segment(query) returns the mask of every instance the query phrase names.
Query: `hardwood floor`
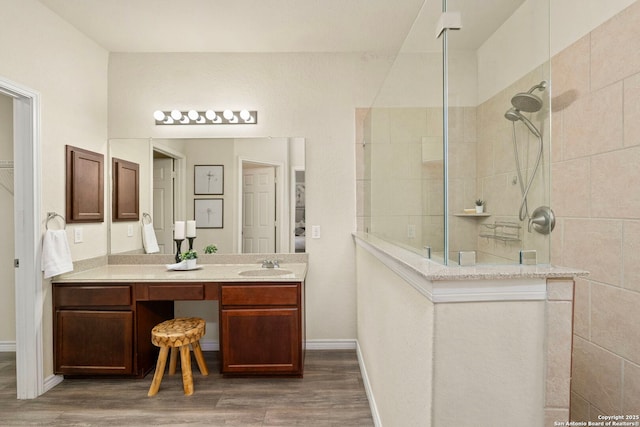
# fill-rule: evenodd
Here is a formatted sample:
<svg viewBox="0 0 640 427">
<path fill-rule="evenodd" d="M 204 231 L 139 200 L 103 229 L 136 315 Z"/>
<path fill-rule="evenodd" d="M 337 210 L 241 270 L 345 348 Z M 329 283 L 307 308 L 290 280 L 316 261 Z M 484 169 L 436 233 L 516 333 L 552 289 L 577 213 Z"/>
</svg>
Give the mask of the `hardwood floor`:
<svg viewBox="0 0 640 427">
<path fill-rule="evenodd" d="M 201 376 L 193 360 L 195 394 L 184 397 L 180 373 L 169 377 L 166 371 L 158 395 L 147 398 L 153 372 L 141 380 L 129 379 L 69 379 L 38 398 L 30 400 L 16 400 L 15 353 L 0 353 L 0 426 L 38 425 L 47 426 L 190 426 L 194 425 L 219 426 L 374 426 L 358 365 L 355 351 L 307 351 L 304 378 L 222 378 L 219 374 L 219 364 L 216 352 L 204 352 L 210 373 L 208 377 Z"/>
</svg>

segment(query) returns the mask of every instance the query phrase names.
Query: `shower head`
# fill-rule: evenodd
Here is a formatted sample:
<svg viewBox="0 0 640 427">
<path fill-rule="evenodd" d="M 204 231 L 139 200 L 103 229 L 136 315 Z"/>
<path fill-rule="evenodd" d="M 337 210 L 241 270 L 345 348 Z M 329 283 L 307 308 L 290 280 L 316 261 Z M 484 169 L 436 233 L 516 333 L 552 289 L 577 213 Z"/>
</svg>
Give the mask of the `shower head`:
<svg viewBox="0 0 640 427">
<path fill-rule="evenodd" d="M 532 87 L 526 92 L 517 93 L 511 100 L 512 105 L 518 110 L 531 113 L 539 111 L 541 109 L 543 102 L 539 96 L 533 94 L 533 91 L 537 89 L 541 91 L 546 89 L 547 85 L 547 82 L 543 80 L 538 84 Z"/>
<path fill-rule="evenodd" d="M 520 112 L 517 108 L 511 108 L 505 112 L 504 117 L 509 120 L 513 122 L 519 121 L 519 120 L 523 122 L 527 127 L 536 137 L 541 138 L 541 134 L 532 122 L 523 115 Z"/>
<path fill-rule="evenodd" d="M 518 110 L 527 112 L 531 113 L 536 112 L 540 110 L 542 106 L 542 100 L 537 96 L 530 93 L 517 93 L 511 100 L 512 105 Z"/>
<path fill-rule="evenodd" d="M 507 119 L 513 122 L 520 120 L 522 116 L 518 111 L 516 108 L 510 108 L 510 109 L 506 111 L 504 115 L 506 119 Z"/>
</svg>

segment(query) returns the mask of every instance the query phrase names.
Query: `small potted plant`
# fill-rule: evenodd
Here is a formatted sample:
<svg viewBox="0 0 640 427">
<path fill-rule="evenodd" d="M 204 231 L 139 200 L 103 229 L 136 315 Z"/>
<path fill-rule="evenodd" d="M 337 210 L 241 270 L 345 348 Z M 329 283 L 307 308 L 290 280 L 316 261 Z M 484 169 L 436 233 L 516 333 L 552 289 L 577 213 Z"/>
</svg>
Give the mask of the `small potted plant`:
<svg viewBox="0 0 640 427">
<path fill-rule="evenodd" d="M 485 202 L 481 199 L 477 199 L 475 202 L 475 205 L 476 213 L 479 214 L 484 212 L 484 206 Z"/>
<path fill-rule="evenodd" d="M 217 247 L 215 244 L 211 244 L 207 246 L 204 249 L 205 254 L 212 254 L 217 252 Z"/>
<path fill-rule="evenodd" d="M 197 259 L 198 256 L 196 251 L 192 250 L 189 250 L 181 254 L 181 260 L 186 261 L 186 265 L 187 269 L 192 269 L 196 267 Z"/>
</svg>

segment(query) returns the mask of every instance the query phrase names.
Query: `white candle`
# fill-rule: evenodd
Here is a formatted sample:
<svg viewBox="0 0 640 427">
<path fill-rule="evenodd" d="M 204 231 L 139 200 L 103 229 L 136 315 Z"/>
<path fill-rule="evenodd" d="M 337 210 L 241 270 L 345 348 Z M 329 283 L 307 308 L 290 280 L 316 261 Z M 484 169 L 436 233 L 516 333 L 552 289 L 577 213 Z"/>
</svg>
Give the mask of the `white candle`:
<svg viewBox="0 0 640 427">
<path fill-rule="evenodd" d="M 177 221 L 175 222 L 174 233 L 174 239 L 177 240 L 184 240 L 185 236 L 185 222 L 183 221 Z"/>
<path fill-rule="evenodd" d="M 196 221 L 194 220 L 190 220 L 186 222 L 186 237 L 188 238 L 192 238 L 196 237 Z"/>
</svg>

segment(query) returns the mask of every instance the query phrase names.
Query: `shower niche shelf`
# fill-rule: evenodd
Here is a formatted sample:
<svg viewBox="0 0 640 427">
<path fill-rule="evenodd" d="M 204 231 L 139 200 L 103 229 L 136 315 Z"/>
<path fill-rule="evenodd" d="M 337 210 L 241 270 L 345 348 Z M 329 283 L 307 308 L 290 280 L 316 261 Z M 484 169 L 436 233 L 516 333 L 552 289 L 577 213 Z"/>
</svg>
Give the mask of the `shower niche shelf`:
<svg viewBox="0 0 640 427">
<path fill-rule="evenodd" d="M 463 213 L 457 213 L 452 215 L 459 217 L 477 217 L 475 218 L 482 217 L 488 217 L 492 215 L 488 213 L 473 213 L 469 214 Z"/>
<path fill-rule="evenodd" d="M 518 223 L 506 221 L 497 221 L 491 224 L 481 224 L 486 230 L 480 233 L 479 237 L 506 242 L 520 242 L 521 240 L 519 236 L 521 227 Z"/>
</svg>

